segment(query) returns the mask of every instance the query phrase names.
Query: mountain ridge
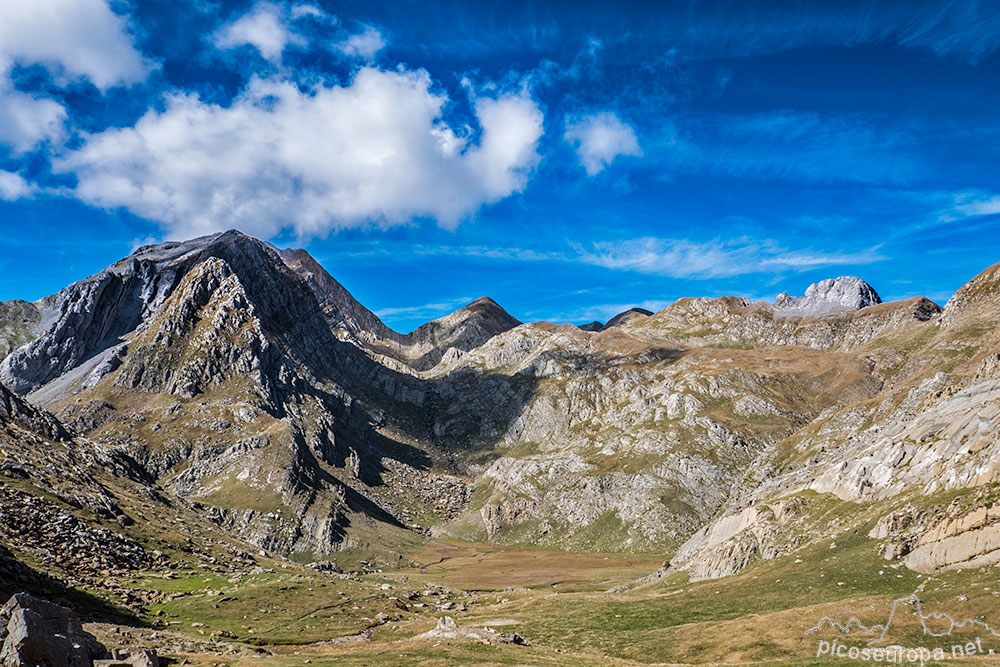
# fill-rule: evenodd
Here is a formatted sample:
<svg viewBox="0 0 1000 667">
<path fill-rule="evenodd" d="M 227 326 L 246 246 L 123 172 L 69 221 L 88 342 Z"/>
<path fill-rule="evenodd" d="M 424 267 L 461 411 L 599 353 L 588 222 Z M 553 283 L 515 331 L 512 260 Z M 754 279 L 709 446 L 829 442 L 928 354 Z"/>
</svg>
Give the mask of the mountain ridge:
<svg viewBox="0 0 1000 667">
<path fill-rule="evenodd" d="M 169 493 L 198 503 L 224 531 L 275 553 L 325 555 L 352 548 L 385 549 L 423 534 L 601 550 L 676 550 L 674 566 L 700 577 L 721 576 L 787 551 L 771 496 L 812 491 L 858 499 L 858 483 L 795 453 L 841 414 L 862 414 L 893 432 L 908 433 L 965 401 L 990 401 L 986 383 L 1000 367 L 989 355 L 995 340 L 980 324 L 995 305 L 990 269 L 971 281 L 944 309 L 921 296 L 885 304 L 864 280 L 848 277 L 816 283 L 801 297 L 781 297 L 773 304 L 734 297 L 681 299 L 655 313 L 632 309 L 593 332 L 569 324 L 521 323 L 486 296 L 406 334 L 394 333 L 303 250 L 285 250 L 232 231 L 191 240 L 144 247 L 104 270 L 32 305 L 19 321 L 37 335 L 0 361 L 0 383 L 50 409 L 70 428 L 129 457 Z M 885 464 L 878 450 L 893 447 L 856 425 L 839 425 L 853 439 L 828 445 L 820 461 L 871 460 L 862 477 Z M 954 485 L 982 479 L 958 466 Z M 883 480 L 879 484 L 893 497 L 905 492 Z"/>
</svg>

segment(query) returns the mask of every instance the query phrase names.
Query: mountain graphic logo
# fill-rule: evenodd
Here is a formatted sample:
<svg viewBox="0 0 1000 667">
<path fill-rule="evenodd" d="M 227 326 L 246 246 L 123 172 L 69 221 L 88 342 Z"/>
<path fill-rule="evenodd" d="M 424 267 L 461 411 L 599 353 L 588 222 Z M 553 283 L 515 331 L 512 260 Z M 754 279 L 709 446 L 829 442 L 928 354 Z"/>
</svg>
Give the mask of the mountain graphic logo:
<svg viewBox="0 0 1000 667">
<path fill-rule="evenodd" d="M 902 605 L 911 605 L 926 635 L 936 637 L 950 636 L 954 631 L 970 628 L 977 628 L 981 632 L 1000 638 L 1000 634 L 984 621 L 970 617 L 957 622 L 951 615 L 941 612 L 924 613 L 922 601 L 915 595 L 910 595 L 893 601 L 887 622 L 866 627 L 858 617 L 852 617 L 842 624 L 828 616 L 824 617 L 814 626 L 805 631 L 805 636 L 829 628 L 834 628 L 845 634 L 854 630 L 876 636 L 867 643 L 871 646 L 881 642 L 887 637 L 897 617 L 897 613 Z"/>
</svg>

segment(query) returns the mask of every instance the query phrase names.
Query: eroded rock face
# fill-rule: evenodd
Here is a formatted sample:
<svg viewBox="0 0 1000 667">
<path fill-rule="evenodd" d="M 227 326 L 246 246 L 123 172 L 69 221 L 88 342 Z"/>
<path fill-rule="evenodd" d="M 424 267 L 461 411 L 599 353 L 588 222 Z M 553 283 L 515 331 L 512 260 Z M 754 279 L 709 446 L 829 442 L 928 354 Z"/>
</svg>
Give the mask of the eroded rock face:
<svg viewBox="0 0 1000 667">
<path fill-rule="evenodd" d="M 921 536 L 914 549 L 906 556 L 905 563 L 909 568 L 922 573 L 930 573 L 943 569 L 960 569 L 990 566 L 1000 563 L 1000 503 L 987 506 L 982 506 L 963 516 L 942 520 Z"/>
<path fill-rule="evenodd" d="M 845 276 L 833 279 L 828 279 L 809 285 L 803 297 L 795 297 L 785 293 L 779 294 L 774 304 L 775 314 L 779 317 L 818 317 L 831 313 L 853 311 L 881 303 L 881 298 L 870 285 L 861 279 L 853 276 Z"/>
<path fill-rule="evenodd" d="M 994 316 L 1000 311 L 1000 262 L 991 266 L 966 283 L 950 298 L 945 307 L 944 322 L 950 324 L 971 312 L 985 311 Z"/>
</svg>

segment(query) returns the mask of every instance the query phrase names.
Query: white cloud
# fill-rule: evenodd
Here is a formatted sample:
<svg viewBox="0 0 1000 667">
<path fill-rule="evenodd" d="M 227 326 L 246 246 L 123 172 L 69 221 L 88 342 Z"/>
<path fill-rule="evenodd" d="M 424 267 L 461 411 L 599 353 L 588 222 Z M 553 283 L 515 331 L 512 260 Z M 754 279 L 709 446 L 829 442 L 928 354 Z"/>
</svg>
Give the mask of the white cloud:
<svg viewBox="0 0 1000 667">
<path fill-rule="evenodd" d="M 969 217 L 993 215 L 1000 214 L 1000 196 L 994 196 L 986 198 L 979 198 L 969 195 L 963 195 L 956 198 L 957 199 L 954 211 L 959 215 L 955 217 Z"/>
<path fill-rule="evenodd" d="M 371 26 L 367 26 L 364 31 L 352 35 L 335 45 L 336 50 L 349 57 L 359 57 L 369 61 L 373 59 L 376 54 L 386 46 L 386 42 L 381 32 Z"/>
<path fill-rule="evenodd" d="M 32 195 L 36 190 L 35 186 L 31 185 L 22 177 L 18 173 L 0 170 L 0 200 L 11 201 Z"/>
<path fill-rule="evenodd" d="M 860 251 L 824 252 L 805 249 L 789 249 L 773 240 L 754 241 L 750 239 L 718 240 L 699 242 L 683 239 L 647 238 L 594 242 L 588 248 L 575 243 L 570 251 L 543 251 L 520 247 L 452 246 L 411 246 L 406 249 L 418 255 L 475 257 L 515 262 L 539 262 L 582 263 L 612 270 L 675 278 L 700 279 L 722 278 L 759 273 L 799 272 L 825 267 L 869 264 L 887 259 L 878 246 Z"/>
<path fill-rule="evenodd" d="M 619 156 L 641 156 L 642 152 L 633 128 L 626 124 L 613 112 L 602 112 L 593 114 L 567 118 L 564 139 L 574 147 L 581 163 L 589 175 L 593 176 L 600 172 Z"/>
<path fill-rule="evenodd" d="M 521 189 L 538 159 L 537 147 L 544 117 L 534 101 L 522 93 L 475 99 L 474 110 L 482 134 L 478 145 L 471 144 L 440 119 L 447 96 L 431 90 L 431 79 L 425 71 L 384 71 L 369 67 L 360 70 L 348 86 L 320 87 L 304 92 L 290 82 L 255 79 L 228 108 L 201 102 L 195 95 L 178 95 L 168 99 L 164 111 L 150 110 L 131 128 L 110 129 L 87 137 L 82 147 L 54 161 L 55 170 L 77 174 L 76 196 L 96 206 L 128 208 L 134 214 L 163 223 L 174 236 L 187 237 L 233 227 L 266 238 L 289 226 L 302 236 L 324 234 L 336 228 L 405 223 L 420 215 L 435 218 L 444 226 L 453 226 L 485 204 L 495 202 Z"/>
<path fill-rule="evenodd" d="M 255 47 L 265 59 L 275 63 L 280 62 L 283 51 L 289 43 L 301 43 L 301 38 L 290 31 L 286 24 L 283 10 L 278 6 L 269 2 L 258 2 L 252 10 L 231 23 L 221 28 L 215 35 L 215 45 L 221 49 L 231 49 L 247 45 Z"/>
<path fill-rule="evenodd" d="M 297 20 L 308 16 L 320 20 L 336 22 L 336 18 L 329 15 L 314 5 L 308 4 L 298 4 L 291 7 L 290 15 L 293 20 Z"/>
<path fill-rule="evenodd" d="M 102 90 L 121 84 L 133 83 L 144 79 L 150 66 L 134 48 L 124 18 L 114 13 L 105 0 L 0 0 L 0 144 L 5 144 L 18 153 L 28 151 L 44 141 L 58 139 L 63 135 L 67 113 L 64 107 L 54 100 L 37 97 L 15 89 L 10 77 L 14 66 L 40 64 L 48 70 L 58 84 L 63 85 L 75 80 L 86 79 Z"/>
<path fill-rule="evenodd" d="M 36 97 L 10 88 L 9 83 L 0 78 L 0 144 L 5 144 L 13 148 L 16 153 L 24 153 L 45 140 L 56 139 L 62 136 L 67 113 L 64 107 L 53 100 Z"/>
<path fill-rule="evenodd" d="M 106 0 L 0 0 L 0 76 L 5 78 L 14 64 L 43 64 L 62 82 L 85 77 L 103 91 L 116 85 L 138 82 L 145 78 L 150 66 L 135 49 L 124 18 L 114 13 Z"/>
</svg>

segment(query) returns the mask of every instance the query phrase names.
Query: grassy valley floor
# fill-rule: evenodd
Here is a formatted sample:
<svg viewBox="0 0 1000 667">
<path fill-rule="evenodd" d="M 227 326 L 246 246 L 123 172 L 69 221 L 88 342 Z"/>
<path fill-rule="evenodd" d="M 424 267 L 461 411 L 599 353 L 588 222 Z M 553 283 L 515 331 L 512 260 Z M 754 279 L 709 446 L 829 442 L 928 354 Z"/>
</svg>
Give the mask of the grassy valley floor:
<svg viewBox="0 0 1000 667">
<path fill-rule="evenodd" d="M 150 606 L 145 628 L 98 624 L 88 626 L 109 646 L 150 646 L 183 663 L 201 665 L 576 665 L 699 664 L 811 665 L 862 662 L 820 653 L 834 642 L 865 649 L 876 637 L 857 628 L 885 624 L 895 600 L 901 600 L 886 637 L 872 646 L 942 647 L 950 653 L 945 661 L 925 660 L 923 664 L 1000 664 L 1000 635 L 989 631 L 1000 626 L 1000 572 L 996 567 L 923 576 L 879 558 L 871 539 L 850 532 L 724 579 L 690 583 L 685 574 L 673 573 L 648 581 L 663 560 L 653 555 L 598 554 L 453 542 L 432 542 L 409 557 L 421 566 L 348 575 L 320 572 L 286 563 L 264 561 L 249 573 L 231 575 L 195 568 L 136 576 L 126 586 L 163 592 L 162 601 Z M 428 633 L 445 615 L 457 621 L 459 637 L 450 638 Z M 856 623 L 847 635 L 828 623 L 807 634 L 825 618 L 843 624 L 855 617 Z M 924 633 L 917 611 L 926 615 L 937 637 Z M 971 655 L 951 654 L 952 646 L 976 645 Z M 945 634 L 949 623 L 942 614 L 958 623 L 974 620 Z M 515 632 L 531 645 L 508 643 Z M 482 638 L 462 636 L 470 631 Z"/>
</svg>

